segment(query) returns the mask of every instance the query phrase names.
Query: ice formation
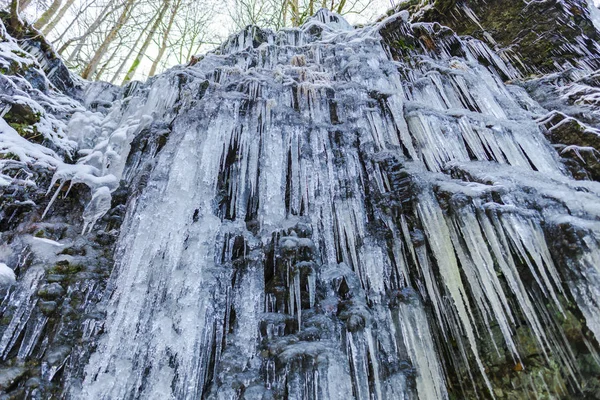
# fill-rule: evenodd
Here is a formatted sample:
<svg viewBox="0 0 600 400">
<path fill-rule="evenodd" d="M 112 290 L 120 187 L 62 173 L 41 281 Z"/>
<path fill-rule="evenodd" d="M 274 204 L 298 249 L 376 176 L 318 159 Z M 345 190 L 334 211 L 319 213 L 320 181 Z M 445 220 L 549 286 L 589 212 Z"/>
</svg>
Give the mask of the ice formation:
<svg viewBox="0 0 600 400">
<path fill-rule="evenodd" d="M 405 11 L 363 28 L 353 28 L 338 15 L 323 10 L 301 27 L 273 32 L 250 26 L 192 65 L 176 67 L 142 84 L 133 83 L 121 89 L 89 84 L 72 103 L 69 118 L 41 119 L 57 128 L 51 132 L 39 128 L 59 148 L 54 151 L 24 139 L 2 120 L 0 152 L 17 154 L 18 160 L 0 159 L 0 184 L 36 185 L 28 176 L 10 175 L 7 163 L 38 164 L 53 171 L 41 224 L 77 184 L 91 188 L 81 211 L 83 235 L 109 235 L 115 198 L 125 186 L 129 193 L 114 255 L 115 265 L 104 291 L 86 277 L 65 295 L 62 283 L 39 283 L 46 272 L 41 262 L 19 271 L 17 288 L 8 293 L 1 310 L 12 309 L 11 320 L 0 330 L 0 357 L 32 358 L 49 319 L 36 311 L 35 293 L 44 298 L 44 308 L 77 289 L 87 297 L 80 307 L 83 343 L 72 349 L 54 348 L 42 371 L 43 380 L 61 379 L 61 396 L 82 399 L 448 399 L 451 393 L 475 393 L 482 398 L 502 398 L 497 386 L 504 376 L 548 363 L 566 384 L 557 388 L 542 371 L 517 388 L 528 397 L 580 393 L 586 384 L 578 359 L 582 352 L 599 366 L 600 314 L 600 183 L 572 178 L 544 134 L 576 118 L 541 106 L 521 87 L 504 82 L 523 78 L 517 67 L 474 38 L 461 38 L 438 24 L 410 23 Z M 32 258 L 56 265 L 51 276 L 66 275 L 66 268 L 87 262 L 101 251 L 72 239 L 38 238 L 24 231 L 23 253 L 18 257 L 0 249 L 0 261 Z M 574 312 L 581 316 L 584 349 L 571 346 L 567 322 Z M 555 90 L 581 97 L 586 105 L 598 101 L 596 93 L 582 91 L 572 82 Z M 597 135 L 598 129 L 581 121 L 584 131 Z M 596 151 L 566 146 L 560 152 Z M 36 387 L 25 389 L 32 398 L 41 392 Z M 66 159 L 78 148 L 78 162 Z"/>
<path fill-rule="evenodd" d="M 4 263 L 0 263 L 0 286 L 4 286 L 11 285 L 15 283 L 16 279 L 14 271 L 5 264 Z"/>
</svg>

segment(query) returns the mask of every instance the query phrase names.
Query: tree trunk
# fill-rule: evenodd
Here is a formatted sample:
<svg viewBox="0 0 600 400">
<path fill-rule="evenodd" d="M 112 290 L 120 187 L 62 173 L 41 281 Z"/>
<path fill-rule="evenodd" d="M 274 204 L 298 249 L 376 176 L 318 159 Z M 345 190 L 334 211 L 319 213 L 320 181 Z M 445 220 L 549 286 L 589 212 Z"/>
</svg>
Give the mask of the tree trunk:
<svg viewBox="0 0 600 400">
<path fill-rule="evenodd" d="M 81 39 L 83 37 L 79 36 L 81 37 L 72 38 L 68 40 L 58 49 L 57 53 L 60 55 L 68 48 L 70 44 L 76 41 Z"/>
<path fill-rule="evenodd" d="M 175 3 L 167 25 L 164 29 L 160 49 L 159 47 L 159 52 L 157 56 L 153 62 L 149 73 L 149 77 L 153 77 L 156 72 L 157 67 L 163 56 L 168 44 L 168 37 L 172 28 L 173 22 L 181 4 L 181 0 L 180 0 Z"/>
<path fill-rule="evenodd" d="M 45 35 L 49 34 L 54 28 L 62 19 L 68 10 L 72 5 L 74 2 L 74 0 L 67 0 L 66 4 L 61 8 L 55 18 L 50 21 L 42 30 L 42 34 Z"/>
<path fill-rule="evenodd" d="M 144 29 L 140 35 L 139 35 L 134 44 L 127 55 L 123 60 L 118 69 L 113 76 L 113 77 L 110 82 L 114 84 L 117 80 L 119 75 L 120 75 L 128 61 L 133 54 L 139 42 L 149 28 L 153 21 L 153 19 L 151 19 L 144 28 Z"/>
<path fill-rule="evenodd" d="M 53 45 L 57 46 L 62 40 L 65 35 L 70 32 L 72 27 L 76 23 L 80 16 L 84 14 L 87 10 L 93 3 L 91 2 L 82 9 L 80 9 L 73 19 L 71 21 L 68 26 L 66 26 L 60 36 L 53 41 Z M 67 40 L 69 44 L 81 38 L 81 36 L 73 38 L 71 38 Z"/>
<path fill-rule="evenodd" d="M 292 16 L 291 14 L 292 21 L 292 25 L 295 27 L 299 26 L 300 22 L 299 19 L 299 1 L 297 0 L 289 0 L 290 8 L 291 6 Z"/>
<path fill-rule="evenodd" d="M 24 11 L 27 6 L 33 1 L 31 0 L 25 0 L 21 1 L 18 8 L 20 12 Z"/>
<path fill-rule="evenodd" d="M 110 45 L 128 19 L 135 0 L 128 0 L 122 12 L 117 21 L 108 34 L 102 43 L 97 49 L 89 63 L 81 74 L 82 78 L 87 79 L 92 76 L 101 60 L 103 56 L 104 56 Z"/>
<path fill-rule="evenodd" d="M 162 20 L 170 4 L 170 0 L 164 2 L 163 7 L 159 10 L 153 25 L 148 33 L 145 40 L 140 49 L 136 58 L 134 59 L 132 64 L 123 81 L 123 85 L 124 84 L 130 81 L 133 77 L 152 40 L 152 39 Z"/>
<path fill-rule="evenodd" d="M 111 12 L 108 12 L 110 7 L 112 6 L 112 2 L 109 2 L 83 35 L 79 38 L 79 42 L 67 60 L 68 63 L 72 63 L 76 58 L 79 54 L 85 43 L 85 39 L 100 26 L 107 16 L 111 14 Z"/>
<path fill-rule="evenodd" d="M 10 24 L 14 32 L 18 32 L 21 28 L 22 23 L 20 19 L 19 12 L 20 7 L 19 6 L 19 0 L 13 0 L 11 1 L 10 10 Z"/>
<path fill-rule="evenodd" d="M 120 49 L 120 44 L 116 46 L 115 47 L 112 53 L 104 63 L 98 72 L 93 78 L 93 80 L 98 81 L 99 81 L 105 72 L 112 59 L 116 56 Z"/>
<path fill-rule="evenodd" d="M 40 17 L 34 24 L 34 28 L 35 28 L 39 30 L 45 26 L 58 10 L 62 2 L 62 0 L 54 0 L 50 6 Z"/>
</svg>

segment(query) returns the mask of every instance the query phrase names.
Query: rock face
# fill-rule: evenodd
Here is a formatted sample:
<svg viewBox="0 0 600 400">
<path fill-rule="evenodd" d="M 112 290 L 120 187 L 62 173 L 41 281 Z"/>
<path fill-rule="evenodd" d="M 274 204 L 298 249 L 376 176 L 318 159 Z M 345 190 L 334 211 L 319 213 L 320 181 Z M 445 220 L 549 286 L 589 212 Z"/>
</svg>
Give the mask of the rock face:
<svg viewBox="0 0 600 400">
<path fill-rule="evenodd" d="M 270 32 L 252 26 L 229 38 L 219 49 L 149 80 L 120 88 L 63 77 L 58 85 L 43 72 L 44 59 L 54 57 L 31 37 L 24 50 L 0 24 L 0 66 L 7 72 L 1 76 L 0 175 L 2 194 L 0 262 L 15 271 L 16 283 L 2 286 L 0 333 L 0 389 L 5 398 L 142 399 L 506 399 L 600 397 L 600 236 L 597 85 L 597 46 L 568 35 L 598 37 L 585 2 L 555 2 L 557 15 L 568 11 L 578 18 L 539 21 L 561 50 L 550 65 L 523 57 L 526 39 L 510 25 L 495 25 L 496 2 L 420 2 L 358 30 L 324 9 L 300 28 Z M 532 7 L 549 7 L 549 2 L 503 1 L 506 22 L 518 9 L 525 20 Z M 521 50 L 505 50 L 518 41 Z"/>
<path fill-rule="evenodd" d="M 515 67 L 525 74 L 549 73 L 574 67 L 595 70 L 600 67 L 600 58 L 598 54 L 598 44 L 600 37 L 598 30 L 600 19 L 596 21 L 598 11 L 590 9 L 585 1 L 575 0 L 557 0 L 524 2 L 512 0 L 498 0 L 493 2 L 481 0 L 423 0 L 401 2 L 397 9 L 408 9 L 413 11 L 413 20 L 423 22 L 435 22 L 450 27 L 459 35 L 469 35 L 485 42 L 507 59 L 512 60 Z"/>
<path fill-rule="evenodd" d="M 461 1 L 448 0 L 416 0 L 400 3 L 393 12 L 410 9 L 412 22 L 435 22 L 449 27 L 458 35 L 474 37 L 487 43 L 501 58 L 510 63 L 519 71 L 521 78 L 528 77 L 522 84 L 533 98 L 547 109 L 556 111 L 545 123 L 547 137 L 559 150 L 573 176 L 577 179 L 598 179 L 600 145 L 597 128 L 600 123 L 600 78 L 598 74 L 600 67 L 600 11 L 588 2 L 577 0 L 557 0 L 524 2 L 512 0 L 486 1 L 480 0 Z M 567 117 L 575 117 L 576 121 Z"/>
</svg>

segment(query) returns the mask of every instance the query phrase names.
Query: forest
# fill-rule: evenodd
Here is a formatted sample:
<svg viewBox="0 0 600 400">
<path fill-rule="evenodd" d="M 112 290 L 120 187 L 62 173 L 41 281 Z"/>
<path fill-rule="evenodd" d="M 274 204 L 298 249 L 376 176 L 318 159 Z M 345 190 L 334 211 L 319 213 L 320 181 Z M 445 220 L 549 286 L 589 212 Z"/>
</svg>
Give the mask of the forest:
<svg viewBox="0 0 600 400">
<path fill-rule="evenodd" d="M 0 7 L 17 11 L 21 18 L 28 21 L 48 39 L 69 68 L 85 79 L 106 81 L 116 84 L 124 84 L 133 79 L 141 79 L 153 76 L 170 66 L 188 63 L 193 56 L 216 47 L 231 34 L 249 25 L 255 25 L 276 30 L 283 27 L 300 26 L 320 8 L 328 8 L 339 14 L 351 16 L 360 21 L 367 21 L 382 13 L 393 4 L 383 0 L 231 0 L 224 2 L 210 0 L 42 0 L 1 0 Z"/>
</svg>

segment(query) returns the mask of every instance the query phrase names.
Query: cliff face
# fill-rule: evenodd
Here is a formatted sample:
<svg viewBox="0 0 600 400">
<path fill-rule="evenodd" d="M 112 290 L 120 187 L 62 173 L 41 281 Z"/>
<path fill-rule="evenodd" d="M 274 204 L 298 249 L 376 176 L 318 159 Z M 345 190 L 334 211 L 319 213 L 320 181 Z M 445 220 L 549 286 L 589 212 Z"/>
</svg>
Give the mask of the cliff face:
<svg viewBox="0 0 600 400">
<path fill-rule="evenodd" d="M 135 192 L 135 178 L 113 190 L 111 206 L 93 233 L 82 235 L 82 222 L 93 193 L 88 178 L 92 175 L 102 175 L 101 168 L 80 168 L 75 162 L 85 163 L 82 150 L 101 139 L 101 130 L 76 121 L 84 115 L 101 119 L 107 111 L 107 105 L 119 97 L 121 89 L 82 81 L 71 74 L 44 39 L 29 26 L 10 27 L 7 13 L 2 12 L 0 26 L 0 182 L 0 275 L 2 298 L 0 326 L 1 337 L 0 390 L 2 398 L 15 399 L 33 398 L 38 399 L 59 398 L 73 376 L 80 376 L 82 366 L 93 349 L 93 340 L 98 332 L 90 325 L 104 316 L 95 306 L 104 295 L 107 280 L 113 267 L 114 246 L 129 194 Z M 152 136 L 148 130 L 137 135 L 131 146 L 131 158 L 152 152 Z M 57 173 L 75 168 L 80 174 L 63 187 L 54 184 Z"/>
<path fill-rule="evenodd" d="M 48 46 L 27 27 L 9 29 L 0 23 L 0 231 L 1 318 L 0 323 L 0 394 L 6 398 L 147 399 L 329 399 L 600 398 L 600 232 L 598 48 L 592 13 L 583 1 L 419 2 L 407 2 L 380 22 L 356 30 L 337 15 L 322 10 L 302 27 L 273 32 L 250 26 L 190 66 L 178 66 L 144 83 L 135 82 L 123 88 L 82 81 L 67 72 Z"/>
<path fill-rule="evenodd" d="M 519 72 L 518 84 L 526 88 L 531 97 L 549 110 L 558 111 L 545 122 L 548 138 L 559 150 L 575 179 L 599 179 L 600 166 L 597 155 L 600 145 L 597 134 L 591 134 L 588 126 L 597 127 L 600 122 L 600 79 L 597 72 L 600 68 L 599 45 L 600 12 L 588 2 L 582 1 L 561 0 L 524 2 L 508 0 L 490 1 L 439 1 L 420 0 L 401 3 L 394 11 L 410 10 L 412 22 L 436 22 L 449 27 L 458 35 L 474 37 L 488 44 L 500 57 L 514 66 Z M 586 147 L 586 152 L 575 151 L 572 146 Z M 577 121 L 568 118 L 573 116 Z"/>
<path fill-rule="evenodd" d="M 600 66 L 600 59 L 598 55 L 598 43 L 600 39 L 598 27 L 593 24 L 598 10 L 591 13 L 588 2 L 576 0 L 558 0 L 525 2 L 510 0 L 487 1 L 479 0 L 464 1 L 458 0 L 423 0 L 402 2 L 397 8 L 411 10 L 414 21 L 435 22 L 449 27 L 459 35 L 468 35 L 481 40 L 508 59 L 524 74 L 545 74 L 574 67 L 592 70 L 597 70 Z"/>
</svg>

